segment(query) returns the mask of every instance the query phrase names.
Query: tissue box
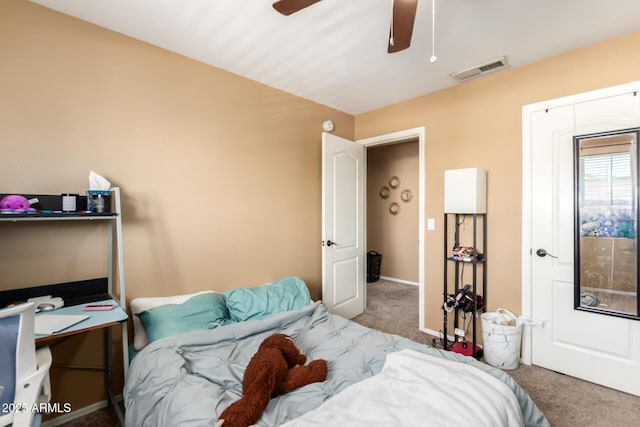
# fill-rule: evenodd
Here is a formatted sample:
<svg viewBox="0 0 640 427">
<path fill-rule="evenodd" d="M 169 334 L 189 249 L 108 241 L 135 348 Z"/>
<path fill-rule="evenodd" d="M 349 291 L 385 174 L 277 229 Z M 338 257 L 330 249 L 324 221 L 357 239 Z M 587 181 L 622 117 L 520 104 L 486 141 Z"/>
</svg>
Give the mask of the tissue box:
<svg viewBox="0 0 640 427">
<path fill-rule="evenodd" d="M 104 201 L 104 207 L 102 212 L 107 213 L 112 212 L 111 207 L 111 198 L 112 190 L 87 190 L 87 211 L 95 213 L 100 213 L 100 208 L 95 205 L 95 200 L 97 196 L 101 196 Z"/>
</svg>

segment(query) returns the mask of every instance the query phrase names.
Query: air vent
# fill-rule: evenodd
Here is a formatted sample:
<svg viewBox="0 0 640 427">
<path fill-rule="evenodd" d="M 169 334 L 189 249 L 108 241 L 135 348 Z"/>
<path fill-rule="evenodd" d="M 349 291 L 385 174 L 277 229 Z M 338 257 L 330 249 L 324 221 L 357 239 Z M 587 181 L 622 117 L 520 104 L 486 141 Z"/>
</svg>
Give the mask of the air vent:
<svg viewBox="0 0 640 427">
<path fill-rule="evenodd" d="M 501 57 L 501 58 L 466 69 L 452 74 L 450 76 L 460 81 L 464 81 L 479 77 L 488 74 L 496 72 L 510 67 L 506 57 Z"/>
</svg>

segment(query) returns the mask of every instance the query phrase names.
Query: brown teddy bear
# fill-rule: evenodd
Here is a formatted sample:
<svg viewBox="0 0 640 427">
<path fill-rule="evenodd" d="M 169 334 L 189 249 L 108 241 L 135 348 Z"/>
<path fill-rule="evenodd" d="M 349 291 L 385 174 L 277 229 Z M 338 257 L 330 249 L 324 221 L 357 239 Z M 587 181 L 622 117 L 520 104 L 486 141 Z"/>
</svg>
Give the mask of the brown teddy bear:
<svg viewBox="0 0 640 427">
<path fill-rule="evenodd" d="M 315 360 L 304 366 L 307 358 L 296 346 L 292 338 L 284 334 L 276 334 L 266 338 L 250 361 L 244 373 L 243 383 L 242 398 L 225 409 L 220 415 L 215 427 L 246 427 L 256 423 L 272 397 L 275 397 L 314 382 L 321 382 L 326 379 L 328 370 L 327 362 L 321 359 Z"/>
</svg>

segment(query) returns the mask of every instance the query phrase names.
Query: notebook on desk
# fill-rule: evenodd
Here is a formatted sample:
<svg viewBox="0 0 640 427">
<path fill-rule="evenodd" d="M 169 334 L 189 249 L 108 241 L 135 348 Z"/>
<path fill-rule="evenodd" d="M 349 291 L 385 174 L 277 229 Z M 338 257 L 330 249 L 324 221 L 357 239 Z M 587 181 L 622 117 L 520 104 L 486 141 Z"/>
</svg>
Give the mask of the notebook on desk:
<svg viewBox="0 0 640 427">
<path fill-rule="evenodd" d="M 43 314 L 35 317 L 35 335 L 50 335 L 61 332 L 72 326 L 89 318 L 89 315 L 67 315 Z"/>
</svg>

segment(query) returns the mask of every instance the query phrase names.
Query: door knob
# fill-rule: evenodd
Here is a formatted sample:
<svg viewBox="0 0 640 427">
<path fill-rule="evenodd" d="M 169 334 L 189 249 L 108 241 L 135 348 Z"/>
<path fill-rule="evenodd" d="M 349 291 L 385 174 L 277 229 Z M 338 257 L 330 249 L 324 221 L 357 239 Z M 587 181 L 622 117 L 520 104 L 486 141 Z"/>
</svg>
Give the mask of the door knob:
<svg viewBox="0 0 640 427">
<path fill-rule="evenodd" d="M 337 243 L 330 240 L 328 240 L 327 243 L 326 243 L 328 247 L 335 246 L 333 245 L 337 246 Z"/>
<path fill-rule="evenodd" d="M 537 250 L 536 253 L 539 257 L 543 257 L 548 256 L 554 258 L 558 258 L 558 257 L 551 254 L 546 251 L 545 249 L 541 248 Z"/>
</svg>

